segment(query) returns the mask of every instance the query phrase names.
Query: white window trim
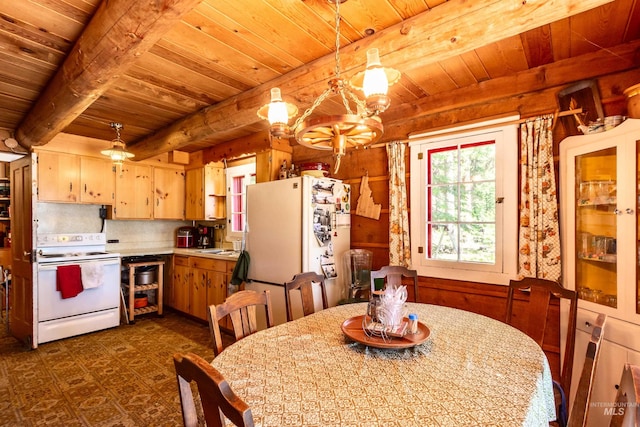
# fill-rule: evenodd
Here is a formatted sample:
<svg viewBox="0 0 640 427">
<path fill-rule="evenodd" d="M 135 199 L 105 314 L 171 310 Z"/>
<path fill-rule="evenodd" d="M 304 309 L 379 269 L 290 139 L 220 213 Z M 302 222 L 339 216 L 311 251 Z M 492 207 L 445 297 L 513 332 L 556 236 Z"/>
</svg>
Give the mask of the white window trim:
<svg viewBox="0 0 640 427">
<path fill-rule="evenodd" d="M 243 199 L 244 205 L 243 210 L 245 214 L 245 221 L 246 219 L 246 187 L 249 182 L 249 179 L 251 175 L 256 173 L 256 162 L 251 162 L 249 163 L 242 164 L 235 166 L 228 166 L 225 172 L 227 187 L 226 195 L 227 193 L 226 207 L 227 215 L 226 238 L 227 241 L 238 241 L 242 240 L 243 232 L 237 232 L 233 231 L 231 226 L 232 210 L 231 190 L 232 188 L 233 176 L 237 176 L 244 174 L 245 177 L 243 193 Z M 243 229 L 244 227 L 246 224 L 243 224 Z"/>
<path fill-rule="evenodd" d="M 508 285 L 510 280 L 517 276 L 518 235 L 518 173 L 519 169 L 518 158 L 518 117 L 513 116 L 455 128 L 419 134 L 410 137 L 410 160 L 412 165 L 410 179 L 411 216 L 411 244 L 412 266 L 422 276 L 483 283 Z M 504 198 L 502 205 L 502 271 L 489 271 L 485 265 L 474 266 L 470 263 L 439 262 L 430 260 L 428 266 L 416 261 L 421 260 L 424 254 L 418 253 L 418 247 L 426 247 L 424 228 L 426 203 L 423 192 L 426 177 L 424 176 L 425 168 L 419 165 L 427 159 L 419 160 L 418 155 L 426 144 L 435 144 L 447 140 L 478 136 L 497 132 L 502 132 L 501 147 L 496 146 L 496 163 L 514 166 L 502 168 L 504 175 L 502 179 L 502 193 L 495 196 Z M 452 269 L 452 265 L 458 266 Z"/>
</svg>

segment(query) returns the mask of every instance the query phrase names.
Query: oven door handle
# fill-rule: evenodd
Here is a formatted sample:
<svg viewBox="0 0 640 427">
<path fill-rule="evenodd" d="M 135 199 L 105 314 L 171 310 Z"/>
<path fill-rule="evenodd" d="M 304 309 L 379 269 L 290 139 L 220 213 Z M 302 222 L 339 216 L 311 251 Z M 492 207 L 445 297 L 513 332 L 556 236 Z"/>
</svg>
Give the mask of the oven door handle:
<svg viewBox="0 0 640 427">
<path fill-rule="evenodd" d="M 101 260 L 89 261 L 91 260 L 78 261 L 47 263 L 38 263 L 38 271 L 55 271 L 59 266 L 72 265 L 80 265 L 90 263 L 97 263 L 104 266 L 119 265 L 119 258 L 109 260 Z"/>
</svg>

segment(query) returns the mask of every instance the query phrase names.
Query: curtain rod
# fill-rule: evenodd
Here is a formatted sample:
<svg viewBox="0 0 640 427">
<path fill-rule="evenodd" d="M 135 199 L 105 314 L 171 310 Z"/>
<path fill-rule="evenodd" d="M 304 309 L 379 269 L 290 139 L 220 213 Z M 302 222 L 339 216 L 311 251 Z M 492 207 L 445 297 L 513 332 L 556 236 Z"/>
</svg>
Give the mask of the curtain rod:
<svg viewBox="0 0 640 427">
<path fill-rule="evenodd" d="M 583 112 L 582 108 L 561 111 L 556 110 L 553 114 L 553 128 L 554 128 L 558 118 L 560 117 L 579 114 Z M 481 130 L 487 128 L 495 127 L 495 125 L 490 125 L 486 126 L 483 126 L 471 128 L 467 128 L 463 130 L 458 131 L 444 132 L 438 136 L 445 135 L 455 134 L 457 133 L 466 132 L 470 130 Z M 507 121 L 499 124 L 502 125 L 521 124 L 527 121 L 546 114 L 541 114 L 539 115 L 517 120 Z M 365 148 L 367 149 L 378 148 L 385 147 L 389 142 L 374 144 Z M 407 139 L 393 141 L 393 142 L 404 143 L 409 143 L 411 139 L 407 138 Z"/>
</svg>

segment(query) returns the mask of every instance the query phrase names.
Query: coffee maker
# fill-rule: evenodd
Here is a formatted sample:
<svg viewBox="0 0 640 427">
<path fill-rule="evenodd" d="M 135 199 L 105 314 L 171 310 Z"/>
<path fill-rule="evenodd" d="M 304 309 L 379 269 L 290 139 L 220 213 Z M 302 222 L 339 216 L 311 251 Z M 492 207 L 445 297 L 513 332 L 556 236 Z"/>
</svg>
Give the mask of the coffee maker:
<svg viewBox="0 0 640 427">
<path fill-rule="evenodd" d="M 213 227 L 204 225 L 198 225 L 197 230 L 198 235 L 197 244 L 198 248 L 209 248 L 214 247 L 215 240 L 214 239 L 214 231 Z"/>
</svg>

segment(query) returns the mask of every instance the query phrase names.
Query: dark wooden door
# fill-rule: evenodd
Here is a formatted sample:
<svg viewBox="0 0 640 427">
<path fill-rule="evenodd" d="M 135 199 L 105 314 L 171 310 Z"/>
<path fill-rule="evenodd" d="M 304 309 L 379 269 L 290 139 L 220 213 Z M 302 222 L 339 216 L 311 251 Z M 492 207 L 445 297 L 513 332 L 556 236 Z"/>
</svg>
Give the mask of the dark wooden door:
<svg viewBox="0 0 640 427">
<path fill-rule="evenodd" d="M 34 306 L 33 253 L 32 210 L 33 206 L 32 193 L 32 156 L 26 156 L 11 163 L 11 206 L 12 212 L 11 219 L 12 241 L 12 281 L 10 291 L 10 314 L 9 318 L 11 334 L 29 346 L 35 348 L 34 337 Z"/>
</svg>

